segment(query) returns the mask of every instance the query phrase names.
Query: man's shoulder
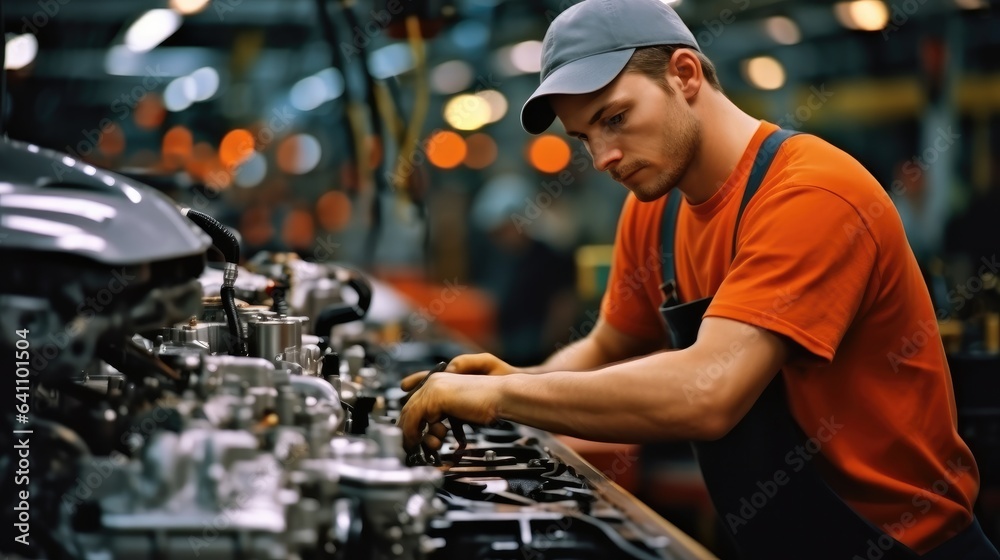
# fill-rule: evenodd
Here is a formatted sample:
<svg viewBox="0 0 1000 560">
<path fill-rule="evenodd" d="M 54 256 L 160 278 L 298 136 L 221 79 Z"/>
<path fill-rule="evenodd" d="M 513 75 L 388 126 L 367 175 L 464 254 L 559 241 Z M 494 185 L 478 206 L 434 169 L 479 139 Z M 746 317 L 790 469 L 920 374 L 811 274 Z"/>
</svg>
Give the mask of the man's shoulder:
<svg viewBox="0 0 1000 560">
<path fill-rule="evenodd" d="M 798 223 L 807 218 L 813 226 L 812 231 L 824 231 L 823 224 L 836 225 L 851 240 L 866 232 L 877 247 L 887 244 L 893 247 L 905 245 L 906 241 L 897 212 L 886 190 L 870 172 L 855 158 L 843 150 L 816 136 L 801 134 L 787 141 L 758 192 L 747 207 L 743 219 L 749 223 L 765 223 L 780 216 L 780 220 Z"/>
<path fill-rule="evenodd" d="M 805 193 L 819 194 L 824 192 L 836 195 L 852 206 L 863 207 L 875 202 L 890 203 L 886 192 L 875 177 L 852 155 L 820 137 L 810 134 L 799 134 L 787 140 L 779 152 L 760 190 L 761 199 L 789 189 L 798 189 Z"/>
<path fill-rule="evenodd" d="M 835 170 L 850 172 L 864 169 L 863 165 L 851 154 L 822 137 L 808 133 L 800 133 L 787 139 L 777 157 L 787 165 L 795 168 L 800 172 L 808 172 L 812 170 L 820 172 Z M 846 164 L 847 168 L 842 167 Z"/>
</svg>

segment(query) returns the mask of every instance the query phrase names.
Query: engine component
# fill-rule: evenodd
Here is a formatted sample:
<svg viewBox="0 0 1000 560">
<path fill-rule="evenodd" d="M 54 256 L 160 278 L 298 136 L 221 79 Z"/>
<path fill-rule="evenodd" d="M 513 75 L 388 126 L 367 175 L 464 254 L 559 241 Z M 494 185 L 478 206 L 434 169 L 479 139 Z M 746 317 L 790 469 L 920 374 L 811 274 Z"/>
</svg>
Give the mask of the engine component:
<svg viewBox="0 0 1000 560">
<path fill-rule="evenodd" d="M 13 332 L 24 328 L 46 342 L 32 364 L 39 378 L 66 378 L 83 369 L 98 350 L 100 340 L 114 338 L 121 349 L 126 333 L 150 331 L 195 314 L 201 294 L 195 279 L 204 267 L 208 237 L 182 217 L 169 198 L 115 174 L 97 170 L 67 156 L 29 144 L 5 139 L 0 140 L 0 257 L 11 265 L 0 278 L 0 321 L 4 348 L 14 348 Z"/>
<path fill-rule="evenodd" d="M 441 457 L 450 469 L 406 465 L 397 418 L 402 374 L 437 363 L 445 344 L 410 341 L 393 353 L 380 348 L 359 324 L 361 335 L 331 334 L 334 325 L 363 318 L 372 300 L 371 284 L 359 273 L 268 253 L 237 276 L 233 246 L 227 246 L 227 269 L 204 268 L 210 239 L 163 196 L 134 182 L 30 145 L 0 139 L 0 256 L 15 265 L 0 278 L 0 343 L 7 352 L 20 348 L 16 332 L 30 333 L 31 359 L 7 379 L 29 372 L 30 416 L 5 409 L 0 416 L 0 521 L 18 529 L 20 500 L 30 504 L 30 545 L 4 540 L 0 549 L 12 559 L 131 558 L 445 560 L 475 558 L 708 558 L 625 499 L 598 474 L 544 435 L 511 425 L 456 427 L 469 438 L 448 438 Z M 19 482 L 11 437 L 18 428 L 31 431 L 30 476 Z M 196 218 L 225 246 L 212 221 Z"/>
<path fill-rule="evenodd" d="M 333 265 L 307 262 L 292 254 L 261 252 L 247 265 L 251 271 L 273 278 L 288 279 L 289 293 L 284 294 L 291 312 L 303 316 L 315 318 L 315 335 L 328 337 L 333 326 L 364 318 L 371 303 L 372 287 L 366 278 L 355 271 Z M 344 287 L 353 292 L 354 300 L 345 300 Z"/>
<path fill-rule="evenodd" d="M 296 318 L 283 317 L 275 318 L 259 318 L 247 321 L 252 329 L 250 337 L 254 355 L 274 359 L 280 356 L 297 363 L 302 342 L 302 321 Z"/>
<path fill-rule="evenodd" d="M 216 248 L 222 252 L 225 262 L 223 282 L 220 291 L 220 296 L 229 334 L 232 340 L 228 346 L 231 354 L 241 356 L 247 355 L 246 342 L 244 332 L 244 328 L 237 315 L 235 299 L 235 282 L 237 278 L 240 253 L 239 243 L 235 235 L 222 224 L 210 216 L 201 212 L 186 207 L 181 212 L 210 235 Z"/>
</svg>

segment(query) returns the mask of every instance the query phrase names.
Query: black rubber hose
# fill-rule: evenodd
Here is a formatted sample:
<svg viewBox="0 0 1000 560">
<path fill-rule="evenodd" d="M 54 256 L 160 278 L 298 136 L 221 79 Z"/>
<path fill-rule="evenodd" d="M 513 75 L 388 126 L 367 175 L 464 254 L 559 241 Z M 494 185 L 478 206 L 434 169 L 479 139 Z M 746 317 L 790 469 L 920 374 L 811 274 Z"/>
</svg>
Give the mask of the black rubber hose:
<svg viewBox="0 0 1000 560">
<path fill-rule="evenodd" d="M 185 209 L 184 214 L 210 236 L 214 244 L 223 254 L 226 261 L 234 267 L 239 264 L 240 248 L 239 242 L 234 234 L 220 222 L 207 214 L 191 209 Z M 231 270 L 227 268 L 226 274 L 233 273 L 232 278 L 224 282 L 220 292 L 224 312 L 226 317 L 231 340 L 229 346 L 229 354 L 237 356 L 247 356 L 248 352 L 245 334 L 237 313 L 235 299 L 235 288 L 231 284 L 235 279 L 235 267 Z"/>
<path fill-rule="evenodd" d="M 235 288 L 230 286 L 223 286 L 220 291 L 223 308 L 226 318 L 229 331 L 232 337 L 229 345 L 230 355 L 239 356 L 247 356 L 248 352 L 246 340 L 242 324 L 237 314 L 235 299 Z"/>
<path fill-rule="evenodd" d="M 175 382 L 180 380 L 180 375 L 156 356 L 129 339 L 124 339 L 120 341 L 112 341 L 100 346 L 97 351 L 98 357 L 126 376 L 130 381 L 137 382 L 152 374 L 158 374 L 164 379 L 168 379 Z"/>
<path fill-rule="evenodd" d="M 188 218 L 206 232 L 211 238 L 214 244 L 223 254 L 226 261 L 235 264 L 239 264 L 240 252 L 240 248 L 239 243 L 235 235 L 225 226 L 214 218 L 208 215 L 193 209 L 187 209 L 186 214 Z"/>
<path fill-rule="evenodd" d="M 364 318 L 371 304 L 372 292 L 372 286 L 362 275 L 352 272 L 346 284 L 358 294 L 358 301 L 353 304 L 343 303 L 333 304 L 323 309 L 316 318 L 314 334 L 321 337 L 328 337 L 333 326 L 357 320 Z"/>
<path fill-rule="evenodd" d="M 275 282 L 274 287 L 269 291 L 272 298 L 271 312 L 272 311 L 282 316 L 287 316 L 291 314 L 291 310 L 286 297 L 286 291 L 288 283 L 285 277 L 283 277 Z"/>
</svg>

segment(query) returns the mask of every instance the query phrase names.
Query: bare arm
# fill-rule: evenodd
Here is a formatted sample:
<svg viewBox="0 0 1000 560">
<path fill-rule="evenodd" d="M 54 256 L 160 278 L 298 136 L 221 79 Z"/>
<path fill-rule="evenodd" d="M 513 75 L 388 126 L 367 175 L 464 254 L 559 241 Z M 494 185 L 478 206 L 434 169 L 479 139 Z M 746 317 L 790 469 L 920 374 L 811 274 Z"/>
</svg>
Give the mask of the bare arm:
<svg viewBox="0 0 1000 560">
<path fill-rule="evenodd" d="M 450 373 L 497 376 L 515 373 L 539 373 L 555 371 L 585 371 L 608 365 L 612 363 L 645 355 L 663 349 L 665 345 L 653 340 L 644 340 L 625 334 L 599 318 L 595 326 L 587 336 L 559 350 L 538 367 L 515 368 L 490 353 L 468 354 L 455 357 L 448 365 L 446 371 Z M 416 387 L 427 374 L 423 371 L 408 375 L 401 383 L 401 389 L 409 391 Z"/>
<path fill-rule="evenodd" d="M 641 356 L 664 349 L 666 345 L 665 339 L 662 343 L 652 340 L 640 339 L 624 333 L 608 323 L 602 318 L 598 318 L 594 328 L 583 338 L 560 349 L 539 366 L 521 369 L 526 373 L 537 373 L 559 371 L 586 371 L 616 362 Z"/>
<path fill-rule="evenodd" d="M 622 442 L 636 442 L 670 439 L 716 439 L 726 434 L 748 411 L 789 355 L 789 342 L 772 332 L 721 317 L 704 319 L 696 344 L 688 349 L 659 353 L 590 372 L 553 372 L 542 375 L 513 374 L 502 376 L 441 375 L 431 379 L 403 409 L 399 420 L 408 449 L 420 442 L 420 428 L 426 423 L 434 424 L 447 415 L 484 425 L 501 418 L 553 432 L 595 440 Z"/>
</svg>

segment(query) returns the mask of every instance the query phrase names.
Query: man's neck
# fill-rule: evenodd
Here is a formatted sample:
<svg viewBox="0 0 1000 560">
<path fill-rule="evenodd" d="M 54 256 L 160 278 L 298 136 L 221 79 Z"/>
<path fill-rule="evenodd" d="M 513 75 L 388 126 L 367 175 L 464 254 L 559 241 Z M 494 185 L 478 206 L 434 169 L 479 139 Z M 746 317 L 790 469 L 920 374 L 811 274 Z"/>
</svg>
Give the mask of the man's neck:
<svg viewBox="0 0 1000 560">
<path fill-rule="evenodd" d="M 739 162 L 746 149 L 760 125 L 760 121 L 743 112 L 721 93 L 713 90 L 698 101 L 699 105 L 694 107 L 699 114 L 701 122 L 701 145 L 688 171 L 678 186 L 690 204 L 700 204 L 710 199 L 725 183 Z"/>
</svg>

